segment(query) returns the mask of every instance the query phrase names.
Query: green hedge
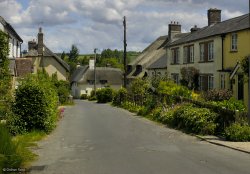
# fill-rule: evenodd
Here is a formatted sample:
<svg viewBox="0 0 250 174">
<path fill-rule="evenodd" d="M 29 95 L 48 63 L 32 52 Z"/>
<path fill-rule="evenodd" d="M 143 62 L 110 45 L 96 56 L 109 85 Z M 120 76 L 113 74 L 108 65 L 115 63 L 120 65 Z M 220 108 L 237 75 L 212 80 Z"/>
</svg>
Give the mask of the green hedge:
<svg viewBox="0 0 250 174">
<path fill-rule="evenodd" d="M 248 125 L 242 125 L 238 123 L 235 123 L 225 129 L 225 136 L 227 140 L 234 141 L 250 141 L 250 126 Z"/>
<path fill-rule="evenodd" d="M 10 119 L 8 123 L 10 128 L 12 128 L 10 131 L 14 134 L 18 133 L 18 129 L 17 126 L 24 129 L 28 131 L 35 129 L 42 130 L 46 132 L 50 132 L 56 125 L 56 122 L 58 113 L 57 109 L 58 105 L 58 97 L 56 89 L 50 81 L 48 75 L 40 72 L 38 75 L 32 75 L 25 79 L 21 84 L 16 91 L 15 101 L 13 105 L 13 111 L 16 116 L 15 119 Z M 18 122 L 22 124 L 22 125 L 14 125 Z"/>
<path fill-rule="evenodd" d="M 214 134 L 216 129 L 217 125 L 215 121 L 218 116 L 219 115 L 215 113 L 206 108 L 197 108 L 192 105 L 188 104 L 185 104 L 173 113 L 172 117 L 173 117 L 170 123 L 173 127 L 176 127 L 184 130 L 188 132 L 199 134 L 210 134 L 210 135 Z"/>
<path fill-rule="evenodd" d="M 98 104 L 99 103 L 103 103 L 112 102 L 114 96 L 114 92 L 113 89 L 108 87 L 109 88 L 103 88 L 99 90 L 96 91 L 96 96 Z"/>
</svg>

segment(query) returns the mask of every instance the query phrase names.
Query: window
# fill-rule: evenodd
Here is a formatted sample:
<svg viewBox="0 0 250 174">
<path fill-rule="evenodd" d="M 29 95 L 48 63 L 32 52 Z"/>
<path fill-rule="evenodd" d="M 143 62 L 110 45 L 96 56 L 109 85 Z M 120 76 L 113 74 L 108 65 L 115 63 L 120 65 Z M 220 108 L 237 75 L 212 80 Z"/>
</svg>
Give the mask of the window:
<svg viewBox="0 0 250 174">
<path fill-rule="evenodd" d="M 175 73 L 171 74 L 171 77 L 173 81 L 177 84 L 179 84 L 179 74 L 173 74 Z"/>
<path fill-rule="evenodd" d="M 205 43 L 201 43 L 200 46 L 200 62 L 204 62 L 213 61 L 214 59 L 214 43 L 212 42 L 207 42 Z"/>
<path fill-rule="evenodd" d="M 208 60 L 210 61 L 214 59 L 214 48 L 213 50 L 214 47 L 213 42 L 209 42 L 211 43 L 208 43 Z"/>
<path fill-rule="evenodd" d="M 184 48 L 184 52 L 183 63 L 193 63 L 194 61 L 194 46 L 192 45 L 188 46 L 185 46 Z"/>
<path fill-rule="evenodd" d="M 176 48 L 171 50 L 172 56 L 172 64 L 179 64 L 179 48 Z"/>
<path fill-rule="evenodd" d="M 161 76 L 161 72 L 157 72 L 157 75 Z"/>
<path fill-rule="evenodd" d="M 220 87 L 221 89 L 225 89 L 226 88 L 225 85 L 225 74 L 221 74 L 220 77 Z"/>
<path fill-rule="evenodd" d="M 199 78 L 199 90 L 205 91 L 210 90 L 214 88 L 214 77 L 213 75 L 209 75 L 205 74 L 206 75 L 200 75 Z"/>
<path fill-rule="evenodd" d="M 208 90 L 210 90 L 214 88 L 214 77 L 210 75 L 208 77 Z"/>
<path fill-rule="evenodd" d="M 106 80 L 100 80 L 100 83 L 103 85 L 107 84 L 108 81 Z"/>
<path fill-rule="evenodd" d="M 233 33 L 231 36 L 231 51 L 237 51 L 237 37 L 238 39 L 237 33 Z"/>
<path fill-rule="evenodd" d="M 94 80 L 87 80 L 87 81 L 89 85 L 93 85 L 94 84 Z"/>
<path fill-rule="evenodd" d="M 202 61 L 206 60 L 204 58 L 204 44 L 200 44 L 200 61 L 204 62 Z"/>
</svg>

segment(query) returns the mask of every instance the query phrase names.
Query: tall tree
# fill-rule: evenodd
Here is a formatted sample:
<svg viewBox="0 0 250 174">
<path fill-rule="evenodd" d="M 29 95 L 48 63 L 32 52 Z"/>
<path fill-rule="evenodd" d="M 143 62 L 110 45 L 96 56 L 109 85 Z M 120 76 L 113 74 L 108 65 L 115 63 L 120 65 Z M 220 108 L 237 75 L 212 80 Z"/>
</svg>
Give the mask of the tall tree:
<svg viewBox="0 0 250 174">
<path fill-rule="evenodd" d="M 64 60 L 65 60 L 66 55 L 64 51 L 63 52 L 61 55 L 61 59 Z"/>
<path fill-rule="evenodd" d="M 77 59 L 79 55 L 79 51 L 76 45 L 73 44 L 69 53 L 69 61 L 72 62 L 77 63 Z"/>
</svg>

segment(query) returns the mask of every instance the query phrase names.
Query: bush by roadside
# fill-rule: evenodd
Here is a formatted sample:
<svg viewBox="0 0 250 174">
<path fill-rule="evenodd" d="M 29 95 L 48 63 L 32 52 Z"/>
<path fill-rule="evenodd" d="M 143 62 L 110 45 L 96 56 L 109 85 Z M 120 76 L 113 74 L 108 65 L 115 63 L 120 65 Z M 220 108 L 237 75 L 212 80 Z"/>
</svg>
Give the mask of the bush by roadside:
<svg viewBox="0 0 250 174">
<path fill-rule="evenodd" d="M 232 141 L 250 141 L 250 126 L 248 125 L 242 125 L 238 123 L 235 123 L 225 129 L 225 136 L 227 140 Z"/>
<path fill-rule="evenodd" d="M 58 97 L 57 92 L 54 86 L 50 83 L 48 75 L 41 72 L 36 75 L 32 75 L 23 80 L 21 84 L 16 91 L 14 104 L 13 105 L 13 112 L 15 116 L 7 121 L 8 126 L 12 134 L 18 134 L 19 132 L 30 131 L 34 129 L 41 130 L 46 132 L 50 132 L 56 125 L 58 113 L 57 106 L 58 108 Z"/>
<path fill-rule="evenodd" d="M 114 96 L 114 92 L 112 88 L 108 87 L 107 88 L 103 88 L 96 91 L 96 96 L 98 104 L 99 103 L 103 103 L 112 102 Z"/>
</svg>

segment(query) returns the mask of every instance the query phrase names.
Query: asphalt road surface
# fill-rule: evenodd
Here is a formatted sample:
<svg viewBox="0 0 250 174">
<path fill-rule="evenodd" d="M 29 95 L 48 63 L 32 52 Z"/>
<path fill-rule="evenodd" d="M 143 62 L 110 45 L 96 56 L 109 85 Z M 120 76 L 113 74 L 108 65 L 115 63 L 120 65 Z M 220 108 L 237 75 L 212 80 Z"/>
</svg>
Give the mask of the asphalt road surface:
<svg viewBox="0 0 250 174">
<path fill-rule="evenodd" d="M 65 115 L 54 132 L 39 143 L 39 149 L 36 150 L 39 156 L 38 160 L 32 164 L 32 173 L 61 174 L 250 174 L 250 155 L 245 153 L 214 145 L 201 141 L 194 137 L 153 122 L 130 113 L 122 109 L 112 107 L 107 104 L 97 104 L 93 102 L 83 101 L 77 100 L 75 106 L 66 107 Z"/>
</svg>

